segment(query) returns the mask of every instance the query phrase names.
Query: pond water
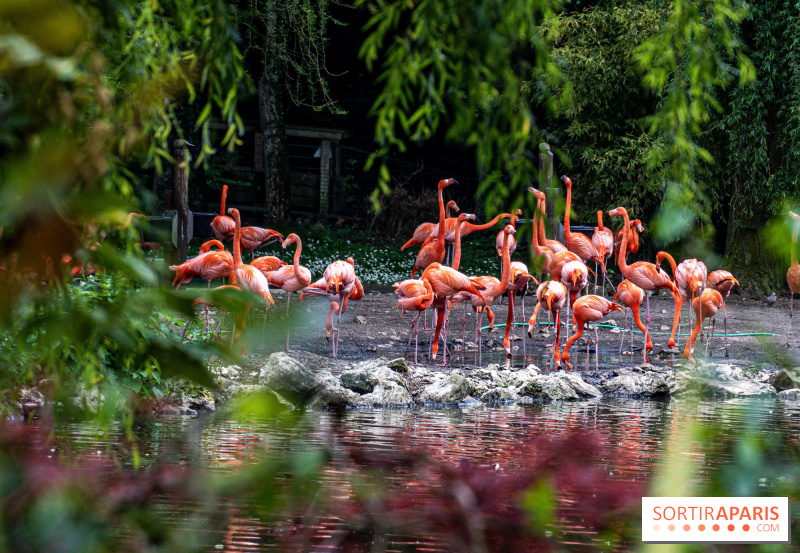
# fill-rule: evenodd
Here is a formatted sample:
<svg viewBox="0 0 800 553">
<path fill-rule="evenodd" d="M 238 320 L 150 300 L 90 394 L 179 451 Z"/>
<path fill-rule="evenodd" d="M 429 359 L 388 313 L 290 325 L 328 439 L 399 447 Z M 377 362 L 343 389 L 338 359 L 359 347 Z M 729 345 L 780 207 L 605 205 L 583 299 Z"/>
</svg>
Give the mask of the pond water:
<svg viewBox="0 0 800 553">
<path fill-rule="evenodd" d="M 593 462 L 613 482 L 640 485 L 644 491 L 661 463 L 674 470 L 687 461 L 694 463 L 690 477 L 701 484 L 725 470 L 737 471 L 729 495 L 768 494 L 774 484 L 788 475 L 800 433 L 800 406 L 773 399 L 700 401 L 652 401 L 606 398 L 589 401 L 474 408 L 394 410 L 354 410 L 339 414 L 327 412 L 309 414 L 305 447 L 334 444 L 341 449 L 356 448 L 364 454 L 389 459 L 413 447 L 434 462 L 454 467 L 464 463 L 503 474 L 512 474 L 535 462 L 521 445 L 535 436 L 556 440 L 564 439 L 578 431 L 588 431 L 601 441 L 605 452 Z M 233 474 L 279 450 L 297 446 L 297 435 L 275 421 L 215 414 L 192 420 L 178 418 L 150 420 L 135 427 L 143 459 L 200 463 L 217 475 Z M 254 552 L 271 550 L 276 542 L 273 525 L 258 517 L 258 507 L 251 504 L 247 510 L 229 507 L 219 513 L 221 524 L 197 527 L 195 531 L 209 551 Z M 757 429 L 758 435 L 782 445 L 771 451 L 770 469 L 741 470 L 732 445 L 747 429 Z M 560 541 L 571 549 L 584 549 L 601 539 L 593 530 L 566 516 L 556 522 Z M 388 551 L 436 551 L 449 549 L 432 535 L 390 535 L 385 546 Z M 66 427 L 75 444 L 107 451 L 119 451 L 119 434 L 99 438 L 89 426 L 77 424 Z M 319 550 L 331 550 L 342 520 L 330 514 L 317 520 L 310 533 Z M 318 485 L 340 490 L 345 496 L 352 493 L 347 483 L 347 469 L 333 462 L 322 471 Z M 407 470 L 390 470 L 387 484 L 403 491 L 419 485 Z M 185 525 L 192 506 L 166 502 L 163 516 Z M 563 514 L 574 508 L 574 497 L 558 497 Z M 694 421 L 699 421 L 715 432 L 698 435 Z"/>
</svg>

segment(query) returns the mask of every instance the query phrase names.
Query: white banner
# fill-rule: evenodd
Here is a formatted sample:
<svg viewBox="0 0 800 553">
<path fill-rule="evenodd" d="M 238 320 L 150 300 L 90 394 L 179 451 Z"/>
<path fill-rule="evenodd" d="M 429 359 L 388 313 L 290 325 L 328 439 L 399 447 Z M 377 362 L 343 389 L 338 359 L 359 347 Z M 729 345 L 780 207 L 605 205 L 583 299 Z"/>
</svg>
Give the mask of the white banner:
<svg viewBox="0 0 800 553">
<path fill-rule="evenodd" d="M 790 543 L 790 502 L 788 497 L 642 497 L 642 540 L 646 543 Z"/>
</svg>

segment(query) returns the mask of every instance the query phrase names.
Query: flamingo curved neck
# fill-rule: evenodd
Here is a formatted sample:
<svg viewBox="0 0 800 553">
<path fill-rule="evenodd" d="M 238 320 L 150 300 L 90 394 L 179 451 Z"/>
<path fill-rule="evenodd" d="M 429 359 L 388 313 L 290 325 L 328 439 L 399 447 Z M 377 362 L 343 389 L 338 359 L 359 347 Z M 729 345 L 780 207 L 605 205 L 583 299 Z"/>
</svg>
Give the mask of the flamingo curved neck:
<svg viewBox="0 0 800 553">
<path fill-rule="evenodd" d="M 539 216 L 539 230 L 538 228 L 539 236 L 539 242 L 542 247 L 547 246 L 545 231 L 544 223 L 544 219 L 546 207 L 546 198 L 543 194 L 540 201 L 541 203 L 541 213 Z"/>
<path fill-rule="evenodd" d="M 603 218 L 603 212 L 599 210 L 598 210 L 597 214 L 598 226 L 599 231 L 604 231 Z"/>
<path fill-rule="evenodd" d="M 293 260 L 293 264 L 295 276 L 299 279 L 301 279 L 300 267 L 299 262 L 300 257 L 302 248 L 302 244 L 299 236 L 296 240 L 296 249 Z"/>
<path fill-rule="evenodd" d="M 618 261 L 618 265 L 622 274 L 628 279 L 628 266 L 626 260 L 626 256 L 628 241 L 628 236 L 627 232 L 623 231 L 622 236 L 622 241 L 620 247 L 620 255 Z M 626 210 L 621 213 L 624 221 L 623 229 L 629 228 L 630 224 L 629 217 Z"/>
<path fill-rule="evenodd" d="M 571 236 L 570 222 L 571 200 L 571 184 L 566 186 L 566 207 L 564 219 L 564 226 L 565 240 L 568 241 Z"/>
<path fill-rule="evenodd" d="M 498 297 L 504 293 L 508 288 L 510 276 L 510 265 L 509 240 L 509 233 L 504 233 L 504 236 L 502 250 L 502 263 L 503 263 L 501 276 L 500 280 L 500 284 L 497 290 L 496 297 Z"/>
<path fill-rule="evenodd" d="M 232 214 L 235 222 L 234 242 L 233 246 L 234 262 L 234 275 L 239 269 L 242 263 L 241 256 L 241 223 L 240 216 L 237 210 L 234 210 Z"/>
<path fill-rule="evenodd" d="M 508 213 L 503 213 L 496 215 L 493 219 L 488 222 L 483 224 L 477 225 L 470 223 L 466 223 L 470 231 L 477 231 L 484 230 L 493 226 L 499 221 L 501 217 L 509 218 L 513 217 Z"/>
<path fill-rule="evenodd" d="M 673 257 L 667 252 L 661 251 L 657 253 L 657 260 L 660 264 L 663 259 L 667 259 L 669 263 L 673 273 L 673 279 L 677 278 L 676 272 L 677 270 L 677 265 Z"/>
<path fill-rule="evenodd" d="M 540 236 L 537 240 L 537 235 L 544 235 L 544 228 L 541 214 L 544 212 L 543 200 L 537 200 L 537 209 L 534 214 L 534 217 L 532 233 L 532 246 L 538 257 L 546 253 L 547 248 L 539 242 L 545 240 Z"/>
<path fill-rule="evenodd" d="M 445 224 L 446 217 L 445 216 L 445 208 L 443 198 L 443 187 L 440 186 L 438 190 L 439 212 L 439 220 L 438 241 L 443 249 L 446 231 Z"/>
<path fill-rule="evenodd" d="M 461 251 L 461 237 L 460 228 L 463 222 L 463 221 L 460 217 L 456 220 L 455 235 L 455 247 L 452 265 L 453 270 L 458 270 L 460 265 Z"/>
</svg>

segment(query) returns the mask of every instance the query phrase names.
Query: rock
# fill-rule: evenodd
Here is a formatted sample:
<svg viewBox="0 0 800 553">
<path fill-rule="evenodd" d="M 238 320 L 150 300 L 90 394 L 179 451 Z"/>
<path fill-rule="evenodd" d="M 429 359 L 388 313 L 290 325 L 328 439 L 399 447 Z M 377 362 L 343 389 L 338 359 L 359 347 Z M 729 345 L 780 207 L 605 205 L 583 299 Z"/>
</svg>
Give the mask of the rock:
<svg viewBox="0 0 800 553">
<path fill-rule="evenodd" d="M 529 381 L 541 375 L 540 369 L 534 365 L 530 364 L 524 369 L 516 371 L 507 370 L 497 371 L 502 380 L 502 384 L 508 387 L 515 388 L 519 388 Z"/>
<path fill-rule="evenodd" d="M 594 386 L 585 382 L 578 375 L 559 371 L 559 372 L 546 375 L 539 375 L 529 380 L 524 384 L 516 389 L 516 393 L 521 396 L 528 397 L 535 400 L 569 400 L 602 396 L 601 392 Z"/>
<path fill-rule="evenodd" d="M 408 366 L 404 358 L 400 357 L 389 361 L 386 364 L 386 366 L 395 371 L 399 373 L 403 373 L 404 374 L 408 373 Z"/>
<path fill-rule="evenodd" d="M 481 402 L 469 395 L 457 404 L 459 407 L 466 408 L 476 407 L 480 405 Z"/>
<path fill-rule="evenodd" d="M 360 394 L 367 394 L 372 392 L 377 384 L 386 380 L 392 380 L 402 387 L 408 389 L 408 384 L 404 377 L 394 370 L 393 367 L 401 368 L 406 374 L 409 369 L 402 358 L 389 361 L 381 357 L 380 358 L 364 361 L 343 372 L 340 377 L 341 385 L 344 387 Z"/>
<path fill-rule="evenodd" d="M 519 397 L 515 390 L 511 388 L 504 387 L 500 388 L 493 388 L 488 390 L 481 395 L 480 399 L 483 403 L 494 404 L 507 404 L 516 402 Z"/>
<path fill-rule="evenodd" d="M 795 389 L 800 387 L 800 382 L 787 370 L 783 369 L 769 377 L 768 382 L 771 385 L 779 392 L 786 390 Z"/>
<path fill-rule="evenodd" d="M 448 404 L 455 404 L 461 401 L 468 395 L 470 386 L 466 378 L 462 375 L 455 372 L 426 386 L 418 397 L 418 401 Z"/>
<path fill-rule="evenodd" d="M 618 323 L 613 319 L 603 319 L 602 322 L 604 324 L 614 326 L 618 326 Z"/>
<path fill-rule="evenodd" d="M 663 314 L 667 314 L 667 310 L 666 309 L 662 309 L 661 312 Z"/>
<path fill-rule="evenodd" d="M 603 383 L 600 387 L 604 394 L 625 397 L 645 397 L 664 396 L 669 394 L 670 388 L 668 383 L 663 376 L 655 372 L 650 371 L 643 373 L 636 373 L 632 372 L 625 374 L 621 374 Z"/>
<path fill-rule="evenodd" d="M 670 327 L 666 325 L 661 325 L 660 328 L 661 331 L 671 331 L 671 327 Z"/>
<path fill-rule="evenodd" d="M 391 380 L 384 380 L 376 385 L 371 393 L 360 396 L 357 400 L 357 404 L 365 406 L 392 407 L 404 407 L 413 405 L 414 401 L 412 396 L 408 389 Z"/>
<path fill-rule="evenodd" d="M 241 368 L 235 365 L 228 367 L 221 367 L 215 371 L 212 371 L 216 374 L 224 378 L 234 379 L 239 377 Z"/>
<path fill-rule="evenodd" d="M 610 333 L 617 334 L 621 333 L 622 332 L 619 328 L 615 327 L 610 329 Z"/>
<path fill-rule="evenodd" d="M 241 400 L 250 396 L 259 396 L 257 400 L 261 401 L 265 398 L 276 406 L 279 412 L 295 410 L 295 406 L 285 398 L 273 390 L 261 385 L 246 385 L 236 384 L 227 389 L 227 397 L 231 400 Z"/>
<path fill-rule="evenodd" d="M 165 387 L 168 393 L 168 400 L 179 408 L 183 414 L 195 415 L 197 411 L 213 411 L 216 407 L 216 403 L 212 391 L 204 387 L 183 379 L 177 379 L 168 381 Z"/>
<path fill-rule="evenodd" d="M 363 325 L 367 324 L 367 319 L 364 317 L 360 315 L 354 318 L 354 322 L 357 324 L 361 324 Z"/>
<path fill-rule="evenodd" d="M 365 347 L 365 351 L 370 352 L 377 352 L 377 347 L 373 345 L 372 345 Z"/>
<path fill-rule="evenodd" d="M 777 393 L 777 398 L 785 400 L 790 400 L 795 401 L 800 400 L 800 388 L 794 388 L 790 389 L 786 389 L 781 391 Z"/>
<path fill-rule="evenodd" d="M 304 402 L 311 399 L 321 385 L 319 377 L 312 371 L 283 352 L 270 354 L 267 365 L 262 368 L 259 375 L 259 382 L 264 385 L 285 395 L 292 400 Z"/>
</svg>

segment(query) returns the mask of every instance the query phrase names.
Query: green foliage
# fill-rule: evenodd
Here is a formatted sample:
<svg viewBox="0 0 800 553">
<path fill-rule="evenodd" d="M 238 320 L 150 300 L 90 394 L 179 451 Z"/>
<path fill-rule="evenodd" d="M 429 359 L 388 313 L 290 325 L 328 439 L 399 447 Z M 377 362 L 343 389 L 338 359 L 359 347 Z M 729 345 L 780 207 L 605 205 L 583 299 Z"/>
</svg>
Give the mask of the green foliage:
<svg viewBox="0 0 800 553">
<path fill-rule="evenodd" d="M 487 211 L 506 209 L 509 200 L 516 199 L 538 174 L 537 148 L 539 139 L 532 107 L 523 93 L 523 85 L 531 79 L 535 67 L 550 75 L 559 71 L 552 61 L 538 28 L 539 23 L 559 7 L 559 1 L 519 0 L 500 2 L 489 0 L 470 2 L 424 0 L 414 3 L 403 0 L 359 0 L 355 5 L 368 8 L 372 15 L 366 27 L 369 32 L 359 53 L 371 70 L 382 59 L 380 81 L 383 87 L 371 110 L 376 119 L 375 136 L 380 148 L 369 160 L 368 165 L 380 162 L 378 187 L 372 195 L 373 202 L 389 191 L 390 173 L 382 157 L 393 149 L 404 152 L 407 140 L 423 142 L 443 127 L 448 140 L 475 147 L 478 167 L 482 177 L 479 193 L 486 192 Z"/>
</svg>

